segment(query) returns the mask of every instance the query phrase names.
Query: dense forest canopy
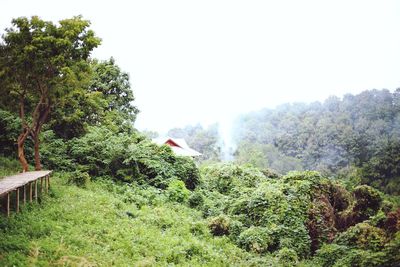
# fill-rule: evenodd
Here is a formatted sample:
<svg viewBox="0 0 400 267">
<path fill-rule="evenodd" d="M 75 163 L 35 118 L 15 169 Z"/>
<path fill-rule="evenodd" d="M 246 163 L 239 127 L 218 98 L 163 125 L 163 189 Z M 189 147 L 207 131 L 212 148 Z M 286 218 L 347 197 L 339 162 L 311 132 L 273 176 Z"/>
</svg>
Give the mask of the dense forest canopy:
<svg viewBox="0 0 400 267">
<path fill-rule="evenodd" d="M 285 105 L 241 116 L 235 123 L 235 140 L 237 144 L 234 162 L 220 163 L 222 142 L 215 124 L 206 129 L 199 125 L 173 129 L 167 134 L 179 138 L 185 138 L 192 147 L 203 153 L 200 164 L 191 158 L 176 156 L 168 145 L 157 146 L 149 137 L 155 137 L 155 132 L 140 133 L 134 126 L 138 111 L 128 75 L 112 59 L 101 61 L 89 57 L 91 51 L 100 41 L 89 28 L 90 23 L 79 17 L 62 21 L 56 26 L 37 17 L 14 19 L 14 26 L 25 30 L 8 30 L 0 46 L 0 174 L 4 176 L 21 170 L 15 158 L 21 158 L 21 148 L 27 161 L 22 165 L 25 171 L 31 167 L 27 163 L 35 162 L 39 153 L 44 167 L 55 171 L 49 198 L 41 198 L 42 205 L 30 204 L 23 211 L 8 218 L 0 215 L 0 266 L 51 265 L 110 265 L 264 266 L 400 266 L 400 234 L 399 181 L 400 91 L 374 90 L 340 98 L 332 97 L 321 103 Z M 42 77 L 43 68 L 48 68 L 49 74 Z M 19 37 L 13 42 L 9 41 L 10 36 Z M 48 66 L 47 58 L 53 59 Z"/>
<path fill-rule="evenodd" d="M 348 94 L 341 99 L 337 97 L 330 97 L 322 103 L 317 102 L 309 104 L 290 104 L 282 105 L 274 109 L 267 109 L 243 115 L 236 121 L 234 131 L 234 138 L 238 145 L 235 158 L 240 162 L 250 162 L 260 167 L 268 167 L 283 173 L 295 169 L 317 170 L 329 175 L 337 175 L 354 167 L 358 169 L 361 179 L 365 182 L 393 193 L 400 194 L 399 182 L 400 148 L 400 88 L 391 93 L 387 90 L 373 90 L 365 91 L 357 95 Z"/>
</svg>

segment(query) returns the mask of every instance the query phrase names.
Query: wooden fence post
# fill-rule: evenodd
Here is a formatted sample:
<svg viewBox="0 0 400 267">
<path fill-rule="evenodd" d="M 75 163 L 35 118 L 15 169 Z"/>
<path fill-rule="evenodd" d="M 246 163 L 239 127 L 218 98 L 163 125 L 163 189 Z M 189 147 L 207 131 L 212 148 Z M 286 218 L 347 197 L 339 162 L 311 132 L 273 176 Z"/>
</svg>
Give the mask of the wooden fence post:
<svg viewBox="0 0 400 267">
<path fill-rule="evenodd" d="M 41 177 L 40 180 L 40 192 L 42 198 L 43 192 L 43 177 Z"/>
<path fill-rule="evenodd" d="M 11 216 L 10 215 L 10 194 L 8 191 L 6 199 L 6 209 L 7 217 Z"/>
<path fill-rule="evenodd" d="M 33 182 L 29 182 L 29 188 L 30 188 L 29 192 L 29 196 L 30 204 L 32 201 L 33 197 L 32 190 L 33 192 L 32 183 Z"/>
<path fill-rule="evenodd" d="M 35 193 L 34 194 L 36 203 L 38 200 L 38 184 L 37 186 L 38 182 L 37 184 L 37 178 L 34 182 L 35 184 L 34 188 L 35 186 Z"/>
<path fill-rule="evenodd" d="M 45 176 L 45 190 L 47 194 L 48 192 L 48 176 Z"/>
<path fill-rule="evenodd" d="M 16 190 L 16 213 L 20 212 L 19 211 L 19 201 L 20 193 L 19 195 L 20 191 L 19 186 Z"/>
<path fill-rule="evenodd" d="M 26 185 L 27 184 L 23 185 L 23 203 L 25 206 L 26 202 Z"/>
</svg>

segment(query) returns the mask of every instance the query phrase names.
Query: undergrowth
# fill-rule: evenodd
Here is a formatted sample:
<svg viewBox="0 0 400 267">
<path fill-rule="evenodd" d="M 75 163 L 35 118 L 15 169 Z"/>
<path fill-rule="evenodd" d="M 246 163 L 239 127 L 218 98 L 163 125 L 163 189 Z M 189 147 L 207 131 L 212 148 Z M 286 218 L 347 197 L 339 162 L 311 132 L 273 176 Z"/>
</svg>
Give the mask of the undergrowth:
<svg viewBox="0 0 400 267">
<path fill-rule="evenodd" d="M 98 181 L 90 183 L 86 189 L 67 184 L 62 174 L 57 173 L 53 175 L 51 191 L 40 204 L 29 204 L 23 207 L 20 214 L 13 213 L 11 217 L 0 216 L 0 266 L 164 266 L 168 265 L 193 266 L 246 266 L 273 263 L 274 259 L 262 258 L 239 249 L 225 237 L 213 237 L 209 232 L 206 223 L 200 213 L 178 203 L 168 202 L 167 197 L 157 189 L 124 185 L 116 185 L 108 181 Z"/>
</svg>

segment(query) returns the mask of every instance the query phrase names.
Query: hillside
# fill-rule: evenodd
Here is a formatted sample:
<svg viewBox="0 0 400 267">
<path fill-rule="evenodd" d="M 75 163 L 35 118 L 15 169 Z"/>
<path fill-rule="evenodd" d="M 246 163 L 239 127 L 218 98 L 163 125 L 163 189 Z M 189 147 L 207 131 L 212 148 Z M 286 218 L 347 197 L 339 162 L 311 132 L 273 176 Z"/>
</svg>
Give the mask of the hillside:
<svg viewBox="0 0 400 267">
<path fill-rule="evenodd" d="M 66 183 L 65 175 L 57 172 L 52 179 L 52 187 L 50 195 L 46 197 L 41 204 L 34 204 L 24 207 L 21 214 L 14 215 L 9 219 L 0 215 L 0 266 L 115 266 L 146 266 L 175 264 L 195 266 L 208 265 L 228 266 L 235 265 L 247 265 L 258 260 L 255 257 L 239 249 L 227 238 L 215 238 L 208 232 L 206 219 L 202 218 L 201 213 L 178 203 L 168 202 L 166 196 L 154 188 L 143 188 L 126 185 L 117 185 L 109 181 L 92 182 L 87 188 L 82 188 Z"/>
<path fill-rule="evenodd" d="M 218 132 L 216 124 L 204 130 L 201 126 L 170 130 L 172 134 L 187 138 L 189 145 L 204 152 L 201 165 L 192 158 L 176 155 L 168 144 L 159 146 L 133 126 L 138 113 L 128 74 L 120 69 L 113 58 L 103 61 L 90 57 L 91 53 L 102 42 L 90 28 L 90 22 L 78 16 L 55 23 L 35 17 L 15 19 L 2 37 L 0 47 L 0 176 L 23 171 L 49 169 L 54 170 L 50 192 L 37 204 L 27 204 L 20 213 L 7 217 L 0 214 L 0 266 L 322 266 L 400 266 L 399 135 L 399 91 L 367 91 L 355 96 L 347 95 L 343 99 L 331 98 L 322 104 L 292 105 L 245 115 L 238 121 L 237 150 L 233 162 L 219 162 Z M 0 197 L 0 210 L 4 210 L 4 195 Z M 150 108 L 163 113 L 156 104 Z"/>
<path fill-rule="evenodd" d="M 325 179 L 315 172 L 295 173 L 280 178 L 273 174 L 263 174 L 254 168 L 229 165 L 216 166 L 202 169 L 202 181 L 194 192 L 188 191 L 183 184 L 173 182 L 165 191 L 154 187 L 120 183 L 102 179 L 84 183 L 77 186 L 69 173 L 56 173 L 53 178 L 51 192 L 38 204 L 30 204 L 24 207 L 21 213 L 12 215 L 9 219 L 1 215 L 0 262 L 2 266 L 50 265 L 77 266 L 163 266 L 167 265 L 192 266 L 259 266 L 263 265 L 284 266 L 334 266 L 394 266 L 400 262 L 397 252 L 400 247 L 399 223 L 400 213 L 391 211 L 395 208 L 388 198 L 371 188 L 357 187 L 350 193 L 338 184 Z"/>
</svg>

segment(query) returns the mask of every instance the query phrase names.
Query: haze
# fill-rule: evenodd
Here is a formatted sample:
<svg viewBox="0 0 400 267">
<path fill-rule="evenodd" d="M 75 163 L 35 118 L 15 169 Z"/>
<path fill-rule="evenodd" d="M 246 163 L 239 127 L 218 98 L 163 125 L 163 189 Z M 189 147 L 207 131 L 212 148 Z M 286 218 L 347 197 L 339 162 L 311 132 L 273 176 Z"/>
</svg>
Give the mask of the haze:
<svg viewBox="0 0 400 267">
<path fill-rule="evenodd" d="M 324 99 L 330 95 L 340 96 L 346 93 L 357 93 L 363 90 L 386 88 L 392 90 L 400 86 L 400 4 L 396 1 L 197 1 L 63 1 L 7 1 L 3 1 L 0 13 L 1 32 L 10 25 L 12 17 L 38 15 L 43 19 L 55 21 L 80 14 L 92 22 L 92 29 L 104 40 L 93 56 L 102 59 L 115 58 L 118 65 L 130 75 L 137 105 L 141 111 L 136 122 L 137 128 L 165 131 L 170 128 L 199 122 L 205 125 L 218 121 L 225 124 L 237 114 L 265 107 L 270 107 L 287 102 L 310 102 Z"/>
</svg>

